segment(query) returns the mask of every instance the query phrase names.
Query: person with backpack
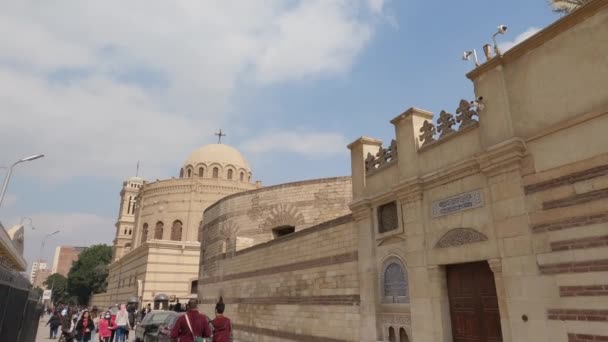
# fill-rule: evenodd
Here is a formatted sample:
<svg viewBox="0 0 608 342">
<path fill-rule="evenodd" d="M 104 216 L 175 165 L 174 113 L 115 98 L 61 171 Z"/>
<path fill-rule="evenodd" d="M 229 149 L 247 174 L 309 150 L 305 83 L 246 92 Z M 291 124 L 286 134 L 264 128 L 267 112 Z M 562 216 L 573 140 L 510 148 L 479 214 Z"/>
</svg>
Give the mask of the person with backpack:
<svg viewBox="0 0 608 342">
<path fill-rule="evenodd" d="M 61 321 L 61 326 L 62 336 L 66 342 L 72 342 L 74 339 L 74 323 L 72 319 L 72 313 L 70 309 L 66 307 L 62 310 L 61 315 L 62 316 Z"/>
<path fill-rule="evenodd" d="M 46 324 L 46 325 L 50 325 L 50 335 L 49 339 L 56 339 L 57 336 L 58 328 L 61 324 L 61 317 L 60 317 L 58 312 L 54 312 Z"/>
<path fill-rule="evenodd" d="M 230 342 L 233 340 L 232 333 L 232 329 L 230 319 L 224 316 L 225 306 L 223 302 L 223 298 L 221 297 L 216 305 L 215 310 L 216 318 L 210 323 L 213 327 L 213 342 Z"/>
<path fill-rule="evenodd" d="M 210 325 L 206 317 L 199 312 L 197 308 L 197 299 L 190 299 L 187 305 L 187 310 L 185 314 L 180 316 L 174 325 L 171 331 L 171 339 L 177 339 L 181 342 L 202 342 L 203 338 L 207 338 L 211 337 Z"/>
</svg>

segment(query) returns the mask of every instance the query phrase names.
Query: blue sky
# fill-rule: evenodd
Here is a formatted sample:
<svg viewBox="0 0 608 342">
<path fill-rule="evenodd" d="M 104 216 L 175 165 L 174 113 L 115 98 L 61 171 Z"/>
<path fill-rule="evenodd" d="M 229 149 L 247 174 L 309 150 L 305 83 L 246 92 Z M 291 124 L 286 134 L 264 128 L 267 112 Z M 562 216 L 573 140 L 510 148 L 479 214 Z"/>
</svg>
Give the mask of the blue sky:
<svg viewBox="0 0 608 342">
<path fill-rule="evenodd" d="M 489 42 L 499 23 L 510 26 L 506 35 L 498 38 L 505 49 L 558 19 L 544 0 L 491 1 L 486 0 L 450 1 L 397 0 L 181 1 L 175 2 L 134 1 L 127 4 L 117 1 L 86 3 L 64 1 L 51 5 L 29 0 L 0 5 L 0 31 L 14 33 L 0 37 L 0 103 L 3 109 L 0 130 L 0 167 L 28 154 L 45 153 L 46 158 L 18 166 L 12 179 L 5 204 L 0 210 L 0 219 L 6 227 L 19 222 L 19 217 L 30 216 L 36 229 L 26 231 L 26 256 L 30 262 L 38 255 L 42 235 L 60 228 L 62 232 L 47 243 L 43 256 L 51 260 L 56 244 L 86 245 L 112 241 L 122 179 L 133 175 L 138 159 L 147 180 L 176 176 L 182 163 L 195 148 L 216 141 L 212 133 L 221 127 L 228 135 L 224 141 L 240 149 L 253 167 L 254 177 L 267 185 L 312 178 L 349 174 L 350 164 L 346 144 L 363 135 L 391 141 L 394 129 L 388 121 L 412 105 L 438 113 L 442 109 L 453 111 L 461 98 L 473 99 L 472 84 L 465 76 L 473 64 L 461 61 L 462 51 L 475 48 L 483 61 L 481 46 Z"/>
</svg>

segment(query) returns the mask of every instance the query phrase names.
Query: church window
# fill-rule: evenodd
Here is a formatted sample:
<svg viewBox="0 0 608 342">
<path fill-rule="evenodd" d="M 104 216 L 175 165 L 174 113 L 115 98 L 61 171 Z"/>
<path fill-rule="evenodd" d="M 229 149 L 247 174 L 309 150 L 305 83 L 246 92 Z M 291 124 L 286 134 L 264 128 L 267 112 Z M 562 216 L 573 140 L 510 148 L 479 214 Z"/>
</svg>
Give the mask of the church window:
<svg viewBox="0 0 608 342">
<path fill-rule="evenodd" d="M 219 176 L 219 169 L 216 167 L 214 167 L 213 170 L 213 178 L 218 178 Z"/>
<path fill-rule="evenodd" d="M 182 168 L 181 167 L 179 177 L 182 178 L 184 177 L 184 169 Z"/>
<path fill-rule="evenodd" d="M 158 239 L 159 240 L 163 239 L 163 230 L 164 226 L 163 222 L 160 221 L 156 223 L 156 225 L 154 235 L 154 239 Z"/>
<path fill-rule="evenodd" d="M 192 281 L 191 282 L 190 293 L 193 294 L 197 294 L 198 284 L 198 280 L 194 280 Z"/>
<path fill-rule="evenodd" d="M 199 169 L 199 177 L 204 177 L 204 169 L 205 168 L 201 167 Z"/>
<path fill-rule="evenodd" d="M 244 174 L 242 171 L 240 174 L 240 180 L 241 182 L 244 181 Z"/>
<path fill-rule="evenodd" d="M 148 224 L 146 223 L 145 222 L 142 229 L 141 244 L 142 244 L 146 242 L 148 237 Z"/>
<path fill-rule="evenodd" d="M 274 239 L 275 238 L 279 238 L 290 234 L 295 232 L 295 227 L 293 226 L 279 226 L 281 227 L 277 227 L 272 230 Z"/>
<path fill-rule="evenodd" d="M 233 170 L 231 169 L 229 169 L 227 174 L 227 178 L 230 180 L 234 179 L 233 178 Z"/>
<path fill-rule="evenodd" d="M 182 235 L 182 222 L 178 220 L 177 220 L 173 222 L 173 223 L 171 231 L 171 240 L 174 241 L 181 241 Z"/>
<path fill-rule="evenodd" d="M 400 342 L 409 342 L 409 339 L 406 332 L 404 328 L 400 328 L 399 330 Z"/>
<path fill-rule="evenodd" d="M 397 229 L 398 225 L 398 220 L 397 207 L 396 202 L 392 202 L 379 206 L 377 210 L 378 222 L 378 227 L 379 233 L 385 233 Z"/>
<path fill-rule="evenodd" d="M 188 169 L 187 172 L 187 177 L 190 178 L 191 178 L 192 174 L 192 170 L 190 169 Z"/>
<path fill-rule="evenodd" d="M 409 289 L 407 275 L 401 262 L 397 258 L 393 258 L 385 264 L 382 280 L 383 302 L 386 303 L 409 303 Z"/>
<path fill-rule="evenodd" d="M 201 220 L 199 223 L 198 233 L 197 240 L 197 241 L 202 243 L 203 231 L 203 224 Z"/>
<path fill-rule="evenodd" d="M 124 230 L 123 234 L 126 235 L 127 233 L 127 229 L 124 229 Z"/>
</svg>

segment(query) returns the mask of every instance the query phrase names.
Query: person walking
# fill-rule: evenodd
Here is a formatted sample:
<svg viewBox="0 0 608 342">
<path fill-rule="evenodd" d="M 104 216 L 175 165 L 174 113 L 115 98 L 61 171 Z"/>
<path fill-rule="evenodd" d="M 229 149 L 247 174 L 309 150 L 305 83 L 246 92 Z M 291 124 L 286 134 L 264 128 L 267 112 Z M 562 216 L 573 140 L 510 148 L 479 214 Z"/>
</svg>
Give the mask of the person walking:
<svg viewBox="0 0 608 342">
<path fill-rule="evenodd" d="M 89 311 L 83 311 L 82 315 L 76 324 L 76 340 L 79 342 L 90 342 L 92 333 L 94 331 L 95 327 Z"/>
<path fill-rule="evenodd" d="M 64 308 L 61 313 L 62 318 L 61 319 L 61 328 L 63 337 L 66 342 L 70 342 L 74 341 L 74 324 L 72 318 L 72 313 L 70 309 L 66 308 Z"/>
<path fill-rule="evenodd" d="M 108 311 L 100 318 L 99 322 L 98 329 L 100 340 L 100 342 L 111 342 L 110 337 L 111 339 L 112 331 L 114 330 L 115 326 L 112 321 L 111 317 L 111 313 Z"/>
<path fill-rule="evenodd" d="M 209 338 L 211 334 L 209 323 L 206 317 L 199 312 L 197 308 L 197 299 L 190 299 L 187 305 L 187 310 L 185 314 L 180 316 L 171 330 L 171 339 L 177 339 L 181 342 L 198 342 L 202 338 Z"/>
<path fill-rule="evenodd" d="M 126 309 L 126 305 L 121 303 L 120 309 L 116 315 L 115 323 L 116 325 L 116 335 L 115 333 L 116 338 L 115 342 L 126 342 L 126 335 L 127 331 L 131 329 L 129 319 L 129 315 Z"/>
<path fill-rule="evenodd" d="M 216 318 L 210 323 L 213 327 L 213 335 L 212 342 L 230 342 L 233 340 L 232 335 L 232 329 L 230 319 L 224 316 L 225 306 L 223 302 L 223 298 L 221 296 L 215 308 L 215 312 Z"/>
<path fill-rule="evenodd" d="M 91 337 L 91 341 L 93 341 L 95 342 L 96 339 L 95 338 L 98 333 L 98 330 L 100 318 L 99 312 L 97 307 L 94 306 L 91 312 L 91 317 L 95 328 L 92 332 Z"/>
<path fill-rule="evenodd" d="M 58 330 L 58 328 L 61 324 L 61 317 L 60 317 L 58 312 L 53 312 L 52 315 L 47 322 L 46 325 L 50 325 L 50 335 L 49 339 L 56 339 Z"/>
</svg>

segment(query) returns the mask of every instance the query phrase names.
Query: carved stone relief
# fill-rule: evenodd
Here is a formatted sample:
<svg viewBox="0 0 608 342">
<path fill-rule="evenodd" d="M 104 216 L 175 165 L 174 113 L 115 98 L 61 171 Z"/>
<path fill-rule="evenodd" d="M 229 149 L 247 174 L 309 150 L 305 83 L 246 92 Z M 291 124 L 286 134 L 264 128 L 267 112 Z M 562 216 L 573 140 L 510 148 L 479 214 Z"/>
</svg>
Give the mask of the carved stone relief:
<svg viewBox="0 0 608 342">
<path fill-rule="evenodd" d="M 473 229 L 469 228 L 456 228 L 458 229 L 453 229 L 444 234 L 438 241 L 435 246 L 437 248 L 443 248 L 459 246 L 474 243 L 486 241 L 488 240 L 487 236 Z"/>
<path fill-rule="evenodd" d="M 396 140 L 393 139 L 389 147 L 387 148 L 380 148 L 378 152 L 375 156 L 370 153 L 366 156 L 365 163 L 366 171 L 368 172 L 373 171 L 382 167 L 388 164 L 392 163 L 398 159 L 398 155 L 397 146 Z"/>
<path fill-rule="evenodd" d="M 272 207 L 268 216 L 264 222 L 259 226 L 263 230 L 271 229 L 273 228 L 283 226 L 292 226 L 296 227 L 305 223 L 305 219 L 303 215 L 296 207 L 291 204 L 279 204 Z"/>
<path fill-rule="evenodd" d="M 399 325 L 403 325 L 407 326 L 411 325 L 411 316 L 409 315 L 384 314 L 383 314 L 380 315 L 380 320 L 382 324 Z"/>
</svg>

